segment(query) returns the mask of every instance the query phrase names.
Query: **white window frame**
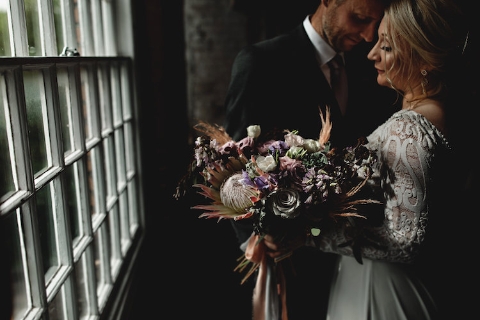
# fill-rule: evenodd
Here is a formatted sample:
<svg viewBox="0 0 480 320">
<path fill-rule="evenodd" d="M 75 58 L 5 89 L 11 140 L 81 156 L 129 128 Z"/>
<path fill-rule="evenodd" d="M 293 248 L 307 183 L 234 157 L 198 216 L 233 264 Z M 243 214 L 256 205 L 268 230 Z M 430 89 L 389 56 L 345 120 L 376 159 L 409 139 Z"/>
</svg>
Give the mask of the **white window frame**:
<svg viewBox="0 0 480 320">
<path fill-rule="evenodd" d="M 8 233 L 16 236 L 20 245 L 17 254 L 22 264 L 9 266 L 12 273 L 22 274 L 22 283 L 12 291 L 13 319 L 109 319 L 120 318 L 121 303 L 126 295 L 131 272 L 145 236 L 145 215 L 142 195 L 140 137 L 135 89 L 132 21 L 130 0 L 34 0 L 38 6 L 41 48 L 35 57 L 29 56 L 25 9 L 25 0 L 1 0 L 7 6 L 11 56 L 0 58 L 0 88 L 3 98 L 0 102 L 1 116 L 6 118 L 6 128 L 0 128 L 0 134 L 6 135 L 9 147 L 10 166 L 15 186 L 7 195 L 0 194 L 0 223 L 11 223 L 17 227 Z M 34 172 L 31 155 L 32 147 L 29 142 L 28 103 L 25 99 L 24 74 L 25 70 L 39 70 L 43 78 L 43 92 L 39 98 L 43 112 L 43 129 L 46 135 L 48 167 L 40 173 Z M 46 249 L 37 200 L 48 191 L 51 207 L 41 214 L 48 214 L 53 222 L 50 233 L 56 244 Z M 57 47 L 53 11 L 56 3 L 61 10 L 62 40 L 68 45 L 67 51 Z M 67 107 L 61 108 L 57 70 L 68 71 Z M 55 262 L 53 272 L 46 277 L 44 265 L 51 254 Z M 70 139 L 71 150 L 63 150 L 63 139 Z M 73 173 L 74 181 L 66 181 L 66 170 Z M 71 200 L 66 189 L 72 187 L 76 192 Z M 78 224 L 75 239 L 71 227 L 74 222 Z M 79 217 L 72 218 L 72 202 Z M 69 127 L 64 129 L 62 119 L 68 119 Z M 69 133 L 70 137 L 63 137 L 62 129 Z M 69 111 L 65 118 L 60 117 L 65 110 Z M 72 53 L 59 57 L 60 52 Z M 85 113 L 86 104 L 92 109 Z M 19 312 L 18 305 L 25 306 Z"/>
</svg>

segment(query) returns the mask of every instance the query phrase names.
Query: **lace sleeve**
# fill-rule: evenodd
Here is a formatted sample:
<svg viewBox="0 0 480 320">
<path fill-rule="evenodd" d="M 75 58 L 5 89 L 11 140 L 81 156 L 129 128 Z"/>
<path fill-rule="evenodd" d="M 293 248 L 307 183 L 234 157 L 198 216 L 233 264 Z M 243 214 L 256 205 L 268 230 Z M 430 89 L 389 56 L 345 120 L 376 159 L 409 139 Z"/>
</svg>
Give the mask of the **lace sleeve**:
<svg viewBox="0 0 480 320">
<path fill-rule="evenodd" d="M 368 147 L 378 151 L 379 165 L 374 176 L 370 182 L 375 186 L 377 198 L 383 202 L 384 221 L 376 226 L 362 226 L 360 249 L 361 255 L 366 258 L 411 263 L 415 257 L 424 238 L 430 208 L 428 201 L 431 179 L 431 170 L 435 164 L 435 156 L 441 148 L 449 148 L 448 144 L 441 133 L 427 120 L 419 114 L 413 111 L 402 110 L 393 115 L 390 119 L 371 134 L 368 138 Z M 317 244 L 323 251 L 349 255 L 353 255 L 352 245 L 345 246 L 341 244 L 356 242 L 354 234 L 358 236 L 359 230 L 347 224 L 336 224 L 330 229 L 324 230 Z"/>
</svg>

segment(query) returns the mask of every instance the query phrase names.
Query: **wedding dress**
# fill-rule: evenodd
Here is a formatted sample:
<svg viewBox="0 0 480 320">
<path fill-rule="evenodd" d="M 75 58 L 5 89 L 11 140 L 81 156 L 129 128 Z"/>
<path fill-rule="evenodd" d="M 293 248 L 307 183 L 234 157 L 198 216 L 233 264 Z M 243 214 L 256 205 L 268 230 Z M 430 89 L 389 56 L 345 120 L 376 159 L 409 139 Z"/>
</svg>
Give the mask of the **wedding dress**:
<svg viewBox="0 0 480 320">
<path fill-rule="evenodd" d="M 446 189 L 439 187 L 445 175 L 440 170 L 444 170 L 443 163 L 451 153 L 450 145 L 441 132 L 423 116 L 412 110 L 400 110 L 380 126 L 368 137 L 368 147 L 377 150 L 379 171 L 369 182 L 378 192 L 378 198 L 383 204 L 380 210 L 383 220 L 376 225 L 369 225 L 367 217 L 361 238 L 357 237 L 355 241 L 360 244 L 362 260 L 358 262 L 354 257 L 352 245 L 341 246 L 346 243 L 352 244 L 352 230 L 347 225 L 335 224 L 332 229 L 324 230 L 317 244 L 321 250 L 341 254 L 335 276 L 332 282 L 327 320 L 422 320 L 437 319 L 438 302 L 432 293 L 438 294 L 443 279 L 435 279 L 442 266 L 439 256 L 443 243 L 440 228 L 444 209 L 439 192 Z M 436 283 L 439 288 L 432 288 Z"/>
</svg>

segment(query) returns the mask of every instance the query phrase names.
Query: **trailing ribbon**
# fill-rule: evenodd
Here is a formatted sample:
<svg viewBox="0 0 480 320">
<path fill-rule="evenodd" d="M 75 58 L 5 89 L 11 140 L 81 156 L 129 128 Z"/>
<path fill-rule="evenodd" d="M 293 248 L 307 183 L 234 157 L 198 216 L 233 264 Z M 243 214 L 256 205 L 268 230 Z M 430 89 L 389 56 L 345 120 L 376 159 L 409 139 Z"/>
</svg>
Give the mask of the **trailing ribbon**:
<svg viewBox="0 0 480 320">
<path fill-rule="evenodd" d="M 260 241 L 260 235 L 253 235 L 249 238 L 245 253 L 245 258 L 257 265 L 259 270 L 253 294 L 253 320 L 278 320 L 281 312 L 281 320 L 288 320 L 286 300 L 286 289 L 285 278 L 281 264 L 278 264 L 266 255 L 266 247 L 262 239 Z"/>
</svg>

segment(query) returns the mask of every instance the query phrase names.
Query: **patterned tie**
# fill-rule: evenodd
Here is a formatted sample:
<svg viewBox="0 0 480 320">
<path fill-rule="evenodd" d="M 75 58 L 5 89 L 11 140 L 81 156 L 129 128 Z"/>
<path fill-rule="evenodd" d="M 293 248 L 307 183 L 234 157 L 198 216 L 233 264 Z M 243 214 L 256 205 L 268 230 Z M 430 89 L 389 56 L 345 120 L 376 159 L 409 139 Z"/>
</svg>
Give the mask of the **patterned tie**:
<svg viewBox="0 0 480 320">
<path fill-rule="evenodd" d="M 331 85 L 335 93 L 335 96 L 339 106 L 342 114 L 345 114 L 347 102 L 348 86 L 347 77 L 344 65 L 343 58 L 338 54 L 336 54 L 335 57 L 328 62 L 328 65 L 330 69 Z"/>
</svg>

